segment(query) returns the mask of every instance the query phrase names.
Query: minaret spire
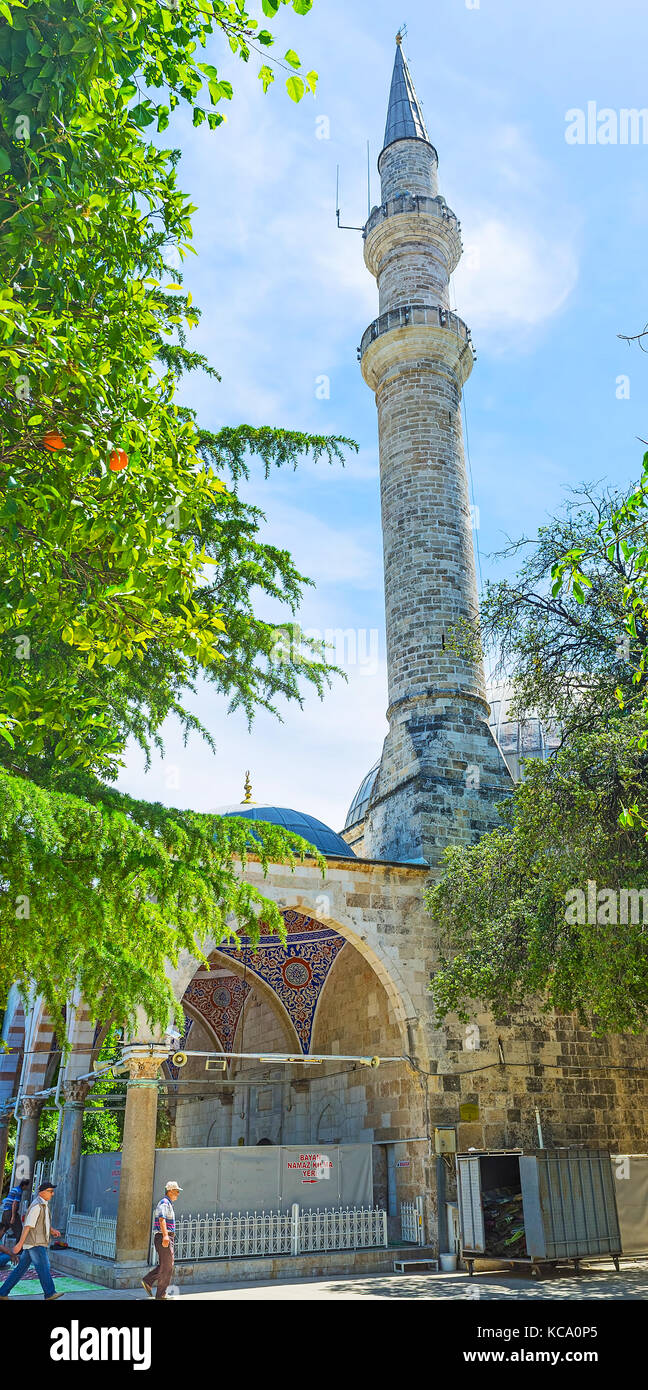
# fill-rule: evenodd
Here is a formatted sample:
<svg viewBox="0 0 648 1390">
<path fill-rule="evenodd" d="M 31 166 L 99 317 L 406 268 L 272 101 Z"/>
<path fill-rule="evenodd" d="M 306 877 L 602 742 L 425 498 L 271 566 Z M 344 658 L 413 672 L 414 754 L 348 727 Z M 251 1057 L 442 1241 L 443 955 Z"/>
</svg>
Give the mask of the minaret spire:
<svg viewBox="0 0 648 1390">
<path fill-rule="evenodd" d="M 397 47 L 392 79 L 384 142 L 384 148 L 399 139 L 410 138 L 420 139 L 430 143 L 423 115 L 402 48 L 402 36 L 400 32 L 396 37 Z"/>
</svg>

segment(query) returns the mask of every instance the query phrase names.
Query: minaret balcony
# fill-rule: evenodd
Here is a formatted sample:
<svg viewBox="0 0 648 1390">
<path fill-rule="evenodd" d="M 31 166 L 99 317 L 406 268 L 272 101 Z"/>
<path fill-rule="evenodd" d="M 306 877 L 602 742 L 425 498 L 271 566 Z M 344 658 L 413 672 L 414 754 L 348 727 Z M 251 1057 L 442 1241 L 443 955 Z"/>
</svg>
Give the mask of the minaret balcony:
<svg viewBox="0 0 648 1390">
<path fill-rule="evenodd" d="M 358 359 L 362 365 L 363 376 L 372 389 L 376 390 L 384 373 L 398 365 L 431 357 L 446 364 L 455 372 L 463 384 L 471 372 L 475 356 L 470 330 L 461 318 L 453 312 L 439 305 L 413 304 L 391 309 L 377 318 L 365 331 L 358 352 Z"/>
<path fill-rule="evenodd" d="M 448 274 L 452 273 L 459 261 L 462 251 L 461 231 L 458 219 L 441 196 L 433 197 L 403 193 L 373 209 L 363 230 L 365 263 L 372 274 L 377 278 L 384 258 L 395 245 L 405 245 L 409 242 L 431 241 L 444 250 Z"/>
</svg>

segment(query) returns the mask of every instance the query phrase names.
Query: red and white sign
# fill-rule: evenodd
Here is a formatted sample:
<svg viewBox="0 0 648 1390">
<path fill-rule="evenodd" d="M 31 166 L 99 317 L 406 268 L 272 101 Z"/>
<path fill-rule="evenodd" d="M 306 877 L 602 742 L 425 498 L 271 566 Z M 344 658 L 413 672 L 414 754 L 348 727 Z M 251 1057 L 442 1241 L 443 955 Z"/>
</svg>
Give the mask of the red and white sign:
<svg viewBox="0 0 648 1390">
<path fill-rule="evenodd" d="M 330 1178 L 333 1166 L 332 1161 L 325 1155 L 315 1151 L 300 1154 L 297 1160 L 287 1162 L 287 1170 L 302 1171 L 301 1183 L 315 1183 Z"/>
</svg>

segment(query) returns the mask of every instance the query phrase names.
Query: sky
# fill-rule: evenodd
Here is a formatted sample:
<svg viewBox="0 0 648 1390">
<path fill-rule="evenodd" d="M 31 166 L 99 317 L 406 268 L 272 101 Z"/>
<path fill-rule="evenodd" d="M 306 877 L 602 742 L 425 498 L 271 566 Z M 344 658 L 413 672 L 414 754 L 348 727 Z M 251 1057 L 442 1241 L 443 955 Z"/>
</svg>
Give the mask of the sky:
<svg viewBox="0 0 648 1390">
<path fill-rule="evenodd" d="M 303 706 L 282 704 L 282 722 L 262 712 L 249 732 L 243 714 L 229 714 L 226 701 L 204 686 L 191 703 L 216 740 L 215 754 L 194 736 L 185 748 L 173 722 L 164 727 L 166 752 L 145 772 L 141 751 L 130 748 L 118 785 L 139 797 L 207 811 L 242 800 L 245 771 L 250 768 L 254 800 L 309 812 L 339 830 L 357 785 L 379 755 L 387 725 L 382 558 L 375 403 L 355 357 L 362 333 L 378 313 L 376 284 L 363 264 L 361 233 L 337 230 L 335 214 L 336 168 L 339 164 L 342 222 L 361 225 L 367 216 L 367 140 L 370 146 L 371 203 L 380 202 L 376 162 L 382 146 L 397 27 L 406 22 L 405 52 L 439 162 L 439 188 L 463 226 L 464 258 L 453 278 L 453 303 L 472 331 L 478 359 L 465 391 L 466 426 L 481 578 L 502 573 L 494 556 L 510 539 L 533 534 L 584 479 L 627 487 L 640 472 L 646 426 L 647 358 L 617 335 L 638 333 L 648 321 L 648 143 L 566 139 L 576 112 L 590 110 L 591 131 L 614 136 L 619 111 L 647 106 L 648 13 L 643 0 L 592 4 L 590 0 L 403 0 L 403 10 L 383 0 L 319 0 L 303 19 L 286 8 L 275 25 L 277 58 L 292 47 L 319 76 L 317 93 L 294 105 L 279 79 L 264 97 L 254 56 L 245 67 L 216 39 L 207 58 L 235 85 L 225 124 L 214 133 L 177 113 L 170 132 L 181 151 L 180 184 L 193 200 L 195 255 L 184 266 L 184 281 L 203 313 L 190 345 L 207 353 L 223 380 L 194 377 L 182 389 L 207 427 L 246 422 L 352 437 L 359 445 L 343 467 L 320 462 L 251 479 L 248 493 L 266 514 L 265 538 L 290 550 L 299 568 L 316 582 L 307 592 L 299 620 L 304 630 L 351 632 L 336 653 L 348 680 L 337 679 L 323 701 L 307 693 Z"/>
</svg>

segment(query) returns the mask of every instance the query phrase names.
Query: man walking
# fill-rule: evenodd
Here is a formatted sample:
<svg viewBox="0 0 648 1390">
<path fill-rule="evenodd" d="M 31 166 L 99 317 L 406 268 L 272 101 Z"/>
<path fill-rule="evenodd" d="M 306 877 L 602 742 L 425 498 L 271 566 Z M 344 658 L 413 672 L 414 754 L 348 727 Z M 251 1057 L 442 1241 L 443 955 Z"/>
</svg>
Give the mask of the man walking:
<svg viewBox="0 0 648 1390">
<path fill-rule="evenodd" d="M 56 1292 L 50 1269 L 48 1251 L 50 1235 L 59 1236 L 61 1232 L 52 1228 L 49 1206 L 56 1185 L 50 1182 L 44 1182 L 39 1188 L 37 1197 L 28 1209 L 19 1239 L 13 1248 L 12 1256 L 20 1256 L 15 1267 L 0 1287 L 0 1300 L 6 1301 L 12 1288 L 20 1281 L 31 1263 L 35 1268 L 43 1290 L 44 1299 L 49 1302 L 64 1296 Z"/>
<path fill-rule="evenodd" d="M 159 1264 L 149 1271 L 141 1282 L 149 1297 L 153 1297 L 152 1285 L 157 1284 L 156 1301 L 167 1299 L 167 1290 L 173 1274 L 174 1260 L 175 1217 L 173 1206 L 182 1190 L 175 1181 L 168 1181 L 165 1188 L 165 1195 L 157 1204 L 154 1210 L 154 1244 Z"/>
<path fill-rule="evenodd" d="M 22 1223 L 20 1217 L 20 1203 L 26 1195 L 25 1189 L 30 1188 L 30 1180 L 24 1179 L 9 1189 L 2 1203 L 2 1211 L 0 1219 L 0 1242 L 4 1239 L 5 1234 L 9 1231 L 13 1234 L 15 1241 L 19 1240 L 22 1228 Z"/>
</svg>

